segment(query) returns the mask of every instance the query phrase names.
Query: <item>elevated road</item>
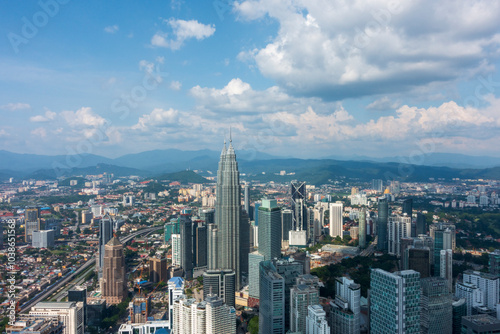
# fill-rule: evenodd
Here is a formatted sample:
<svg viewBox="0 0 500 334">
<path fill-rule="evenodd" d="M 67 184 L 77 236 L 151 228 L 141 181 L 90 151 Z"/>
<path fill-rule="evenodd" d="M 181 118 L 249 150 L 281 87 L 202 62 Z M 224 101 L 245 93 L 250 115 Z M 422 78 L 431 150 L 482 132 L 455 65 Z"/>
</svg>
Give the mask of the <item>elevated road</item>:
<svg viewBox="0 0 500 334">
<path fill-rule="evenodd" d="M 85 263 L 76 270 L 67 274 L 58 281 L 49 287 L 21 306 L 19 313 L 24 313 L 28 311 L 34 305 L 39 302 L 44 300 L 50 296 L 68 283 L 91 266 L 94 266 L 96 262 L 96 258 L 92 258 Z M 120 241 L 124 244 L 128 242 L 134 238 L 139 235 L 148 234 L 152 232 L 163 228 L 163 226 L 158 226 L 144 229 L 137 231 L 131 234 L 120 238 Z"/>
</svg>

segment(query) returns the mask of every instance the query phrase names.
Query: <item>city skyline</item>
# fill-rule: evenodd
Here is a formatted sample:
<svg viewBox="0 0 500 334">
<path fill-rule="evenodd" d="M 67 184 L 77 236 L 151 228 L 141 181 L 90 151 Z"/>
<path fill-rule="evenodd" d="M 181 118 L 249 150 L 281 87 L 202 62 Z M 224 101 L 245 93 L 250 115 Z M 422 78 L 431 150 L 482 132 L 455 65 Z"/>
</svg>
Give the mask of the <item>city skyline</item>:
<svg viewBox="0 0 500 334">
<path fill-rule="evenodd" d="M 365 4 L 345 3 L 239 1 L 185 2 L 181 1 L 119 4 L 112 1 L 105 4 L 48 0 L 39 2 L 8 3 L 5 9 L 6 15 L 0 26 L 1 39 L 0 76 L 0 149 L 23 153 L 53 154 L 90 153 L 111 157 L 153 149 L 172 148 L 187 150 L 215 148 L 231 126 L 239 140 L 235 150 L 251 149 L 278 155 L 295 155 L 302 158 L 322 157 L 327 152 L 344 155 L 353 153 L 370 156 L 408 155 L 414 152 L 460 152 L 466 154 L 500 156 L 498 145 L 500 118 L 497 110 L 500 105 L 498 62 L 500 4 L 485 1 L 465 2 L 429 2 L 399 3 L 380 1 Z"/>
</svg>

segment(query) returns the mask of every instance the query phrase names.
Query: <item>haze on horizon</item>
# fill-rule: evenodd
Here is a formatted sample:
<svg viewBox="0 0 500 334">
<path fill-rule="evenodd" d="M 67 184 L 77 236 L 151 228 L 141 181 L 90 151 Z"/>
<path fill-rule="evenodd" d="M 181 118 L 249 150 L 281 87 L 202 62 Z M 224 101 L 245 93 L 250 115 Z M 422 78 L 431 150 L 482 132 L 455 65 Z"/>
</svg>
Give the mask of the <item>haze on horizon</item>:
<svg viewBox="0 0 500 334">
<path fill-rule="evenodd" d="M 246 149 L 260 151 L 279 156 L 314 157 L 359 155 L 377 157 L 442 152 L 500 157 L 500 75 L 498 70 L 500 51 L 500 3 L 488 1 L 335 1 L 277 0 L 153 1 L 146 4 L 137 2 L 42 0 L 5 3 L 0 32 L 0 149 L 21 153 L 54 154 L 90 153 L 110 157 L 156 149 L 219 150 L 232 127 L 235 150 Z"/>
</svg>

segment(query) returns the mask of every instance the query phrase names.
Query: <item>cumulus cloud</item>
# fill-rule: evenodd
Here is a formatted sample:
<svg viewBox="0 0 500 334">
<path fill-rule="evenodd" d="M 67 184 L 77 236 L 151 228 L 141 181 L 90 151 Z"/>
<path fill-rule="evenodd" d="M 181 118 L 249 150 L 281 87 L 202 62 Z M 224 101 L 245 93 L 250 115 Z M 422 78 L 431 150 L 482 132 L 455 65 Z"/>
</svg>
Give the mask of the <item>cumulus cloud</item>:
<svg viewBox="0 0 500 334">
<path fill-rule="evenodd" d="M 410 90 L 430 83 L 451 81 L 463 76 L 491 69 L 491 64 L 484 60 L 495 56 L 500 43 L 498 24 L 500 20 L 500 4 L 484 0 L 471 2 L 462 0 L 458 3 L 453 0 L 438 1 L 424 0 L 409 2 L 396 2 L 389 0 L 381 0 L 368 2 L 336 0 L 330 1 L 247 0 L 235 3 L 234 9 L 240 20 L 256 20 L 269 17 L 279 22 L 279 30 L 270 42 L 262 48 L 248 49 L 238 56 L 239 60 L 250 59 L 256 65 L 262 74 L 277 81 L 279 85 L 296 94 L 321 97 L 325 99 L 338 100 L 345 98 Z"/>
<path fill-rule="evenodd" d="M 171 108 L 166 110 L 160 108 L 156 108 L 149 114 L 145 114 L 139 118 L 138 123 L 131 127 L 134 130 L 149 131 L 151 128 L 171 126 L 175 125 L 178 120 L 178 111 Z"/>
<path fill-rule="evenodd" d="M 102 117 L 95 113 L 88 107 L 83 107 L 74 112 L 72 111 L 65 111 L 61 112 L 61 115 L 67 123 L 69 125 L 72 127 L 100 127 L 106 125 L 106 120 Z"/>
<path fill-rule="evenodd" d="M 30 117 L 30 121 L 33 122 L 47 122 L 51 120 L 54 120 L 57 114 L 57 113 L 47 110 L 44 115 L 38 115 Z"/>
<path fill-rule="evenodd" d="M 113 34 L 119 31 L 119 26 L 117 25 L 111 25 L 113 26 L 108 26 L 104 28 L 104 30 L 106 33 Z"/>
<path fill-rule="evenodd" d="M 199 106 L 209 109 L 215 112 L 229 112 L 252 113 L 275 112 L 282 110 L 292 111 L 293 110 L 303 110 L 310 104 L 320 104 L 324 107 L 331 107 L 317 99 L 313 98 L 296 98 L 289 95 L 282 89 L 277 86 L 273 86 L 265 90 L 254 90 L 249 83 L 247 83 L 238 78 L 234 78 L 226 86 L 221 89 L 196 86 L 190 90 L 190 94 L 196 99 Z"/>
<path fill-rule="evenodd" d="M 29 104 L 25 103 L 8 103 L 8 104 L 0 106 L 0 109 L 5 110 L 13 111 L 17 110 L 28 109 L 32 107 Z"/>
<path fill-rule="evenodd" d="M 169 38 L 169 34 L 161 31 L 157 32 L 151 39 L 151 46 L 169 48 L 173 50 L 177 50 L 181 48 L 186 40 L 193 39 L 202 40 L 213 35 L 215 31 L 215 25 L 206 25 L 194 20 L 169 19 L 166 22 L 170 27 L 172 31 L 171 34 L 171 38 Z"/>
</svg>

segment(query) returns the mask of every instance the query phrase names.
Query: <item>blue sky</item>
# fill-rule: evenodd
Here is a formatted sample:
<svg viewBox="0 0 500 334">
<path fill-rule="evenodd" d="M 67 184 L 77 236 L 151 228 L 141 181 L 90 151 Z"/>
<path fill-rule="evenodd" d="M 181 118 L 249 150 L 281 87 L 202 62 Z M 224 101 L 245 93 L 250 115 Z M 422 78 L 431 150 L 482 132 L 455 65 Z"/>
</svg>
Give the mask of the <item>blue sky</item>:
<svg viewBox="0 0 500 334">
<path fill-rule="evenodd" d="M 0 149 L 23 153 L 56 154 L 91 153 L 114 157 L 129 153 L 166 148 L 219 150 L 231 126 L 236 149 L 248 149 L 286 156 L 310 157 L 362 155 L 373 156 L 408 156 L 437 152 L 453 152 L 477 155 L 500 156 L 500 75 L 498 71 L 500 51 L 500 3 L 488 1 L 308 1 L 304 0 L 128 1 L 106 1 L 42 0 L 32 1 L 1 2 L 3 16 L 0 25 Z"/>
</svg>

